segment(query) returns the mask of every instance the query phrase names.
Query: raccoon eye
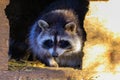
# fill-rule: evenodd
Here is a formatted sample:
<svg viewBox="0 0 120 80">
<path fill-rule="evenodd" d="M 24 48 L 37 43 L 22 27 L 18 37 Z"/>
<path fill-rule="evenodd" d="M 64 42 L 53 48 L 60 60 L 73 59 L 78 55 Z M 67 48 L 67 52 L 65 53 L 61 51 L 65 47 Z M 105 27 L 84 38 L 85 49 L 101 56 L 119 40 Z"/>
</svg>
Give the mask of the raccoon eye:
<svg viewBox="0 0 120 80">
<path fill-rule="evenodd" d="M 59 42 L 59 47 L 62 48 L 71 49 L 73 47 L 71 45 L 68 41 L 62 40 Z"/>
<path fill-rule="evenodd" d="M 48 49 L 53 47 L 53 41 L 51 40 L 47 40 L 43 42 L 43 48 L 44 48 Z"/>
</svg>

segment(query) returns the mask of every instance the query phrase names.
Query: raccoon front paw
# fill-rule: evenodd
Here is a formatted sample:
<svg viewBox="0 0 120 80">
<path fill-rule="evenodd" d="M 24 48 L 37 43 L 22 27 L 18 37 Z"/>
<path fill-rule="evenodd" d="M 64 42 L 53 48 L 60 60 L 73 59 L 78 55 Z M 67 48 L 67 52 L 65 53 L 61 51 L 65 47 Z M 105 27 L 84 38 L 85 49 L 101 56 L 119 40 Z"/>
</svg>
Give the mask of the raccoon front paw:
<svg viewBox="0 0 120 80">
<path fill-rule="evenodd" d="M 56 61 L 52 58 L 48 60 L 49 62 L 49 66 L 52 67 L 59 67 L 59 66 Z"/>
<path fill-rule="evenodd" d="M 50 64 L 50 67 L 59 67 L 57 63 L 56 62 L 52 62 L 52 64 Z"/>
</svg>

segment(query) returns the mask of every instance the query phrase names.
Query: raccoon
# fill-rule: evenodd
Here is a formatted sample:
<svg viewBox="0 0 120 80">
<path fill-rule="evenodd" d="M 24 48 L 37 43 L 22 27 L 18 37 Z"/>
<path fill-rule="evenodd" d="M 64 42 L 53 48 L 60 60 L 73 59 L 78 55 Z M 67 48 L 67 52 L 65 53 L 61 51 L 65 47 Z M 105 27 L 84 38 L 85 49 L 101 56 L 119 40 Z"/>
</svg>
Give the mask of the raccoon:
<svg viewBox="0 0 120 80">
<path fill-rule="evenodd" d="M 75 10 L 79 7 L 75 7 L 77 2 L 79 2 L 79 0 L 74 1 L 72 0 L 63 0 L 59 1 L 59 0 L 52 4 L 46 9 L 42 13 L 38 19 L 38 21 L 37 19 L 33 25 L 32 25 L 29 36 L 29 44 L 31 51 L 32 49 L 33 54 L 37 56 L 39 59 L 41 61 L 47 65 L 47 66 L 56 67 L 61 66 L 76 67 L 80 66 L 81 68 L 82 62 L 82 57 L 83 55 L 82 50 L 84 43 L 84 30 L 80 24 L 79 17 L 78 19 L 79 15 L 78 15 Z M 72 4 L 73 3 L 74 3 L 76 4 Z M 74 7 L 72 6 L 74 5 Z"/>
</svg>

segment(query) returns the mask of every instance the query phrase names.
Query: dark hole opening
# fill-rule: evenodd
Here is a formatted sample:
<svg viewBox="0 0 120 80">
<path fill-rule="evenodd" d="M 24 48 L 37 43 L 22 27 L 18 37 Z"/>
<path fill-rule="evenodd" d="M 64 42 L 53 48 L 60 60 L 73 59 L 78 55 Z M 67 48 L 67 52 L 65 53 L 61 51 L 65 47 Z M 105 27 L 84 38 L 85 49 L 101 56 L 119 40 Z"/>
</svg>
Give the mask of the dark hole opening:
<svg viewBox="0 0 120 80">
<path fill-rule="evenodd" d="M 24 57 L 26 52 L 27 47 L 28 49 L 28 45 L 27 41 L 29 29 L 32 24 L 38 16 L 43 9 L 52 2 L 56 0 L 33 0 L 35 1 L 31 0 L 10 0 L 10 2 L 8 6 L 7 6 L 5 10 L 8 20 L 9 18 L 10 32 L 10 45 L 9 54 L 11 57 L 19 60 L 19 59 Z"/>
<path fill-rule="evenodd" d="M 30 27 L 37 18 L 42 11 L 51 3 L 57 0 L 10 0 L 9 6 L 8 4 L 5 10 L 5 12 L 9 21 L 10 28 L 9 43 L 9 54 L 8 52 L 10 60 L 13 59 L 17 60 L 15 61 L 26 60 L 34 60 L 34 56 L 33 56 L 30 51 L 29 53 L 28 44 L 28 40 L 27 40 Z M 84 15 L 83 14 L 81 18 L 82 22 L 84 19 Z M 87 33 L 84 33 L 85 35 L 84 35 L 86 39 L 86 34 Z M 88 3 L 83 4 L 86 5 L 88 5 Z M 86 13 L 86 9 L 85 12 L 82 13 L 84 14 Z M 83 23 L 80 24 L 83 26 Z M 83 1 L 84 3 L 84 0 L 80 0 Z"/>
</svg>

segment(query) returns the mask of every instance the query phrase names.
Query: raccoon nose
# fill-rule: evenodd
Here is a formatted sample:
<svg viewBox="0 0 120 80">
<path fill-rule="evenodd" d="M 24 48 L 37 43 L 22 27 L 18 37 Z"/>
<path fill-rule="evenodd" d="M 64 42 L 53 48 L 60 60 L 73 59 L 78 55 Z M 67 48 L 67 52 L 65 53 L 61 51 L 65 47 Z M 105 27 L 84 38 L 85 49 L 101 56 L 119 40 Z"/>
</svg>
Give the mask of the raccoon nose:
<svg viewBox="0 0 120 80">
<path fill-rule="evenodd" d="M 54 52 L 52 54 L 53 57 L 58 57 L 58 53 Z"/>
</svg>

